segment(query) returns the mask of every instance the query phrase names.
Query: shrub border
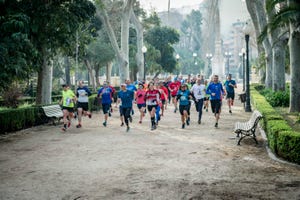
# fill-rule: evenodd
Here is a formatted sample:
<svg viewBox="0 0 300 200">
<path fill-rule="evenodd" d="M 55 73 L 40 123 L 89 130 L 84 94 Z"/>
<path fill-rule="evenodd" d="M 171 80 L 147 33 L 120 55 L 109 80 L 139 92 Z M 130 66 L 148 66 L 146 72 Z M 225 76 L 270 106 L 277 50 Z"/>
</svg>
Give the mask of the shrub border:
<svg viewBox="0 0 300 200">
<path fill-rule="evenodd" d="M 266 101 L 265 97 L 260 94 L 255 88 L 255 85 L 251 85 L 251 100 L 253 105 L 256 109 L 262 113 L 263 117 L 262 123 L 262 127 L 265 131 L 267 135 L 268 144 L 273 153 L 282 158 L 295 163 L 300 164 L 300 132 L 293 131 L 292 129 L 280 114 Z"/>
</svg>

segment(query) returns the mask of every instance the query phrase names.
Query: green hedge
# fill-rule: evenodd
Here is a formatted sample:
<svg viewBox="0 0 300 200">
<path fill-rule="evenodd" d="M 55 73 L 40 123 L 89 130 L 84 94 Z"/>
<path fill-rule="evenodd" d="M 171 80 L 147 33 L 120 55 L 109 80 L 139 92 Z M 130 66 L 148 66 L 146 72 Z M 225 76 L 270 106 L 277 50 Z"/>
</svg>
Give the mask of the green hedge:
<svg viewBox="0 0 300 200">
<path fill-rule="evenodd" d="M 22 108 L 10 109 L 0 111 L 0 122 L 1 120 L 0 126 L 1 134 L 4 134 L 8 132 L 11 132 L 19 130 L 41 124 L 45 123 L 47 120 L 46 115 L 45 117 L 44 113 L 39 106 L 35 106 L 35 107 L 31 106 L 31 107 Z"/>
<path fill-rule="evenodd" d="M 268 140 L 268 144 L 271 150 L 280 157 L 281 157 L 287 160 L 295 163 L 300 164 L 300 132 L 291 131 L 292 129 L 280 114 L 266 101 L 265 97 L 258 92 L 255 88 L 261 88 L 256 86 L 251 86 L 251 98 L 253 106 L 262 113 L 263 117 L 263 121 L 262 126 L 265 131 L 267 135 Z"/>
</svg>

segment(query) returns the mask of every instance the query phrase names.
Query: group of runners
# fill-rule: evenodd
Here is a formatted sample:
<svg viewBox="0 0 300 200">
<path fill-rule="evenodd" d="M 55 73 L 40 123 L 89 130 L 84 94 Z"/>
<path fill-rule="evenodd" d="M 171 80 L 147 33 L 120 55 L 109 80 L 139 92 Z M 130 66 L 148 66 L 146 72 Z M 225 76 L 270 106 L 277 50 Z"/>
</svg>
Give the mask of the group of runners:
<svg viewBox="0 0 300 200">
<path fill-rule="evenodd" d="M 171 82 L 171 76 L 163 81 L 155 79 L 148 83 L 142 82 L 138 82 L 134 85 L 129 79 L 120 85 L 120 91 L 115 95 L 116 90 L 106 81 L 103 82 L 102 87 L 98 90 L 97 97 L 101 99 L 102 108 L 104 115 L 102 124 L 105 128 L 108 124 L 108 120 L 113 110 L 113 103 L 115 102 L 115 108 L 119 108 L 121 126 L 126 126 L 126 131 L 130 131 L 130 125 L 135 108 L 139 114 L 139 123 L 142 123 L 147 112 L 150 118 L 150 123 L 151 130 L 155 130 L 169 104 L 174 106 L 174 113 L 179 112 L 181 116 L 181 128 L 183 129 L 191 123 L 190 115 L 191 105 L 194 104 L 198 115 L 198 124 L 201 124 L 202 114 L 202 110 L 208 111 L 209 101 L 210 103 L 212 112 L 215 117 L 215 127 L 218 127 L 218 123 L 221 111 L 222 101 L 225 96 L 229 107 L 229 113 L 232 113 L 231 107 L 234 101 L 234 90 L 237 86 L 229 73 L 225 82 L 221 83 L 217 75 L 213 75 L 210 81 L 204 80 L 203 76 L 191 78 L 190 76 L 185 80 L 180 77 L 176 77 Z M 92 116 L 88 108 L 88 98 L 91 94 L 89 89 L 83 85 L 83 81 L 79 81 L 79 84 L 75 94 L 67 85 L 63 85 L 62 99 L 61 103 L 64 116 L 63 118 L 64 124 L 62 130 L 65 131 L 70 127 L 72 118 L 77 117 L 78 121 L 76 128 L 82 128 L 82 117 L 87 115 L 90 119 Z M 77 114 L 74 116 L 75 101 L 77 104 Z M 114 96 L 117 96 L 117 100 L 114 101 Z"/>
</svg>

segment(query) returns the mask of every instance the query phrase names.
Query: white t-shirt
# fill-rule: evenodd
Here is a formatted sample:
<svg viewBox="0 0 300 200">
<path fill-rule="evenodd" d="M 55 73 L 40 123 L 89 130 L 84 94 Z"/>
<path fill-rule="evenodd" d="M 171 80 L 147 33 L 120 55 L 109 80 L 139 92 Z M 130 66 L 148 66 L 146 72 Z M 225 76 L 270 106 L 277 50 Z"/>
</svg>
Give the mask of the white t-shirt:
<svg viewBox="0 0 300 200">
<path fill-rule="evenodd" d="M 194 96 L 197 100 L 201 99 L 205 97 L 205 88 L 206 88 L 204 84 L 199 84 L 201 85 L 195 84 L 194 84 L 191 89 L 190 91 L 194 94 Z"/>
</svg>

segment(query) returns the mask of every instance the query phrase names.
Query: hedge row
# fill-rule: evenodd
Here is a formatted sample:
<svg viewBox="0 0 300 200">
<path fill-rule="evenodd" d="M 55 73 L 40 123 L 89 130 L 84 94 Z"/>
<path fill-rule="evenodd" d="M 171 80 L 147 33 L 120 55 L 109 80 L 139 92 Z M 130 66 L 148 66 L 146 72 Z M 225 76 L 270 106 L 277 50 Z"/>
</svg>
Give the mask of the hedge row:
<svg viewBox="0 0 300 200">
<path fill-rule="evenodd" d="M 251 96 L 252 102 L 255 108 L 261 112 L 263 116 L 263 121 L 262 126 L 265 131 L 267 135 L 268 143 L 271 150 L 280 157 L 281 157 L 287 160 L 295 163 L 300 164 L 300 132 L 296 132 L 292 130 L 292 129 L 279 113 L 275 110 L 257 90 L 252 86 L 251 89 Z"/>
</svg>

